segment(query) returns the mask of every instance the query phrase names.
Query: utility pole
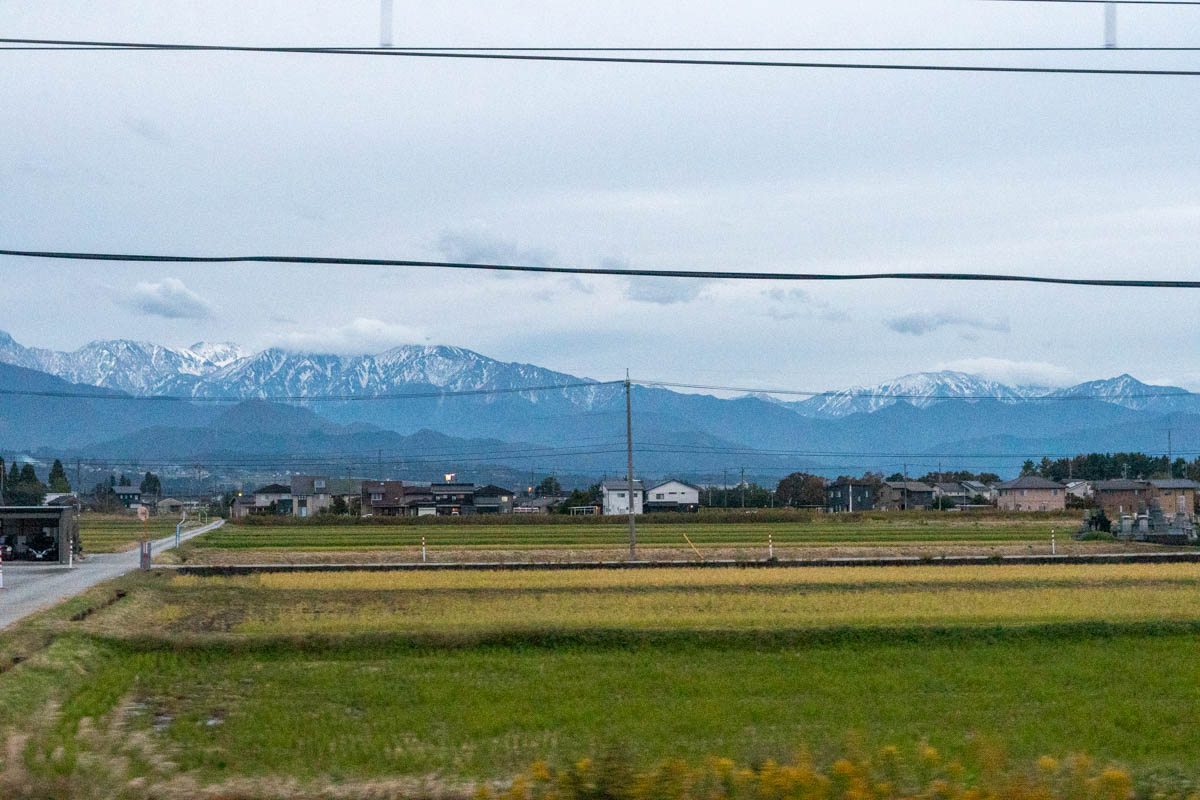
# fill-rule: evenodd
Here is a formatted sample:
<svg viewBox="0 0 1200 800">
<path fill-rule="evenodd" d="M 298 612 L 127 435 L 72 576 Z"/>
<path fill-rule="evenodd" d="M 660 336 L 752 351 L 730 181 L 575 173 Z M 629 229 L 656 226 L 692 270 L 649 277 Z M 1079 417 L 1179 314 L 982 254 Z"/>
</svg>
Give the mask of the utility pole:
<svg viewBox="0 0 1200 800">
<path fill-rule="evenodd" d="M 634 477 L 631 414 L 631 384 L 628 369 L 625 383 L 627 435 L 628 510 L 630 557 L 632 561 L 636 556 L 636 525 L 634 509 Z"/>
<path fill-rule="evenodd" d="M 745 508 L 745 494 L 746 486 L 744 474 L 745 472 L 744 467 L 742 467 L 741 472 L 741 480 L 740 484 L 741 496 L 741 504 L 742 508 Z"/>
<path fill-rule="evenodd" d="M 380 7 L 380 46 L 387 48 L 392 46 L 393 26 L 393 0 L 381 0 Z"/>
<path fill-rule="evenodd" d="M 724 471 L 723 498 L 723 507 L 726 508 L 728 507 L 728 468 L 725 468 Z"/>
<path fill-rule="evenodd" d="M 1106 2 L 1104 6 L 1105 24 L 1105 41 L 1104 46 L 1111 49 L 1117 47 L 1117 4 L 1113 2 Z"/>
<path fill-rule="evenodd" d="M 81 461 L 78 457 L 76 460 L 76 478 L 75 487 L 77 496 L 82 496 L 81 473 Z"/>
<path fill-rule="evenodd" d="M 908 510 L 908 490 L 907 485 L 908 481 L 906 461 L 903 465 L 903 488 L 902 492 L 903 500 L 903 510 Z"/>
<path fill-rule="evenodd" d="M 1172 432 L 1174 431 L 1170 428 L 1167 429 L 1168 439 L 1168 474 L 1170 479 L 1174 479 L 1173 468 Z"/>
<path fill-rule="evenodd" d="M 377 472 L 379 476 L 380 481 L 384 480 L 384 475 L 382 465 L 382 450 L 381 448 L 377 450 Z"/>
</svg>

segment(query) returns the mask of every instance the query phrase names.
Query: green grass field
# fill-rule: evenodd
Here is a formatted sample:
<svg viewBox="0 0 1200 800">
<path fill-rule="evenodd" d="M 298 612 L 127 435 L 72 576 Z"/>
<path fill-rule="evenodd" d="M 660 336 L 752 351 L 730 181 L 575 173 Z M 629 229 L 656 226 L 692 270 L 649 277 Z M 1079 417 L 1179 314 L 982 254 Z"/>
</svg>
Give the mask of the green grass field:
<svg viewBox="0 0 1200 800">
<path fill-rule="evenodd" d="M 1065 565 L 727 570 L 266 574 L 223 579 L 143 573 L 100 587 L 0 636 L 0 666 L 25 658 L 0 676 L 0 726 L 9 743 L 6 768 L 48 787 L 114 782 L 183 797 L 206 786 L 225 796 L 295 796 L 341 786 L 342 796 L 469 796 L 479 781 L 511 779 L 539 759 L 558 769 L 619 746 L 637 769 L 678 757 L 695 764 L 714 754 L 751 767 L 773 759 L 793 763 L 801 747 L 826 766 L 844 752 L 898 745 L 910 753 L 931 746 L 951 760 L 969 760 L 982 742 L 992 742 L 1020 764 L 1080 752 L 1130 771 L 1141 795 L 1181 796 L 1200 788 L 1194 755 L 1200 731 L 1200 565 Z M 381 780 L 399 794 L 369 794 Z"/>
<path fill-rule="evenodd" d="M 109 553 L 132 549 L 145 533 L 152 540 L 174 534 L 178 520 L 177 516 L 155 516 L 150 518 L 143 529 L 143 524 L 131 515 L 116 515 L 85 513 L 79 516 L 80 539 L 84 553 Z M 184 528 L 199 524 L 190 520 Z"/>
<path fill-rule="evenodd" d="M 229 524 L 194 541 L 196 548 L 230 549 L 325 550 L 370 549 L 381 550 L 419 547 L 423 536 L 428 547 L 455 549 L 619 549 L 628 547 L 628 527 L 623 521 L 578 523 L 425 525 L 345 524 L 247 525 Z M 1065 539 L 1065 532 L 1079 524 L 1073 517 L 976 517 L 953 514 L 930 515 L 860 520 L 853 524 L 837 521 L 724 522 L 644 523 L 638 525 L 638 543 L 647 547 L 686 546 L 684 535 L 698 547 L 766 546 L 769 537 L 778 545 L 880 544 L 961 542 L 984 544 L 1006 542 L 1047 541 L 1055 528 Z"/>
</svg>

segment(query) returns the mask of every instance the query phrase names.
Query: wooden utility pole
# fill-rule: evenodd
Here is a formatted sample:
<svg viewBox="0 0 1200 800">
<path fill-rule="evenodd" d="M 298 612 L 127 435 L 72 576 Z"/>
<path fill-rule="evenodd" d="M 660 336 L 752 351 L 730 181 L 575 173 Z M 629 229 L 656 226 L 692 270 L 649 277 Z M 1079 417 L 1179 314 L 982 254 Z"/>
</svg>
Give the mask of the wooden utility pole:
<svg viewBox="0 0 1200 800">
<path fill-rule="evenodd" d="M 631 384 L 627 368 L 627 375 L 625 383 L 626 404 L 627 440 L 627 466 L 628 484 L 627 489 L 629 533 L 629 547 L 631 560 L 636 557 L 636 525 L 634 509 L 634 477 L 631 418 Z"/>
</svg>

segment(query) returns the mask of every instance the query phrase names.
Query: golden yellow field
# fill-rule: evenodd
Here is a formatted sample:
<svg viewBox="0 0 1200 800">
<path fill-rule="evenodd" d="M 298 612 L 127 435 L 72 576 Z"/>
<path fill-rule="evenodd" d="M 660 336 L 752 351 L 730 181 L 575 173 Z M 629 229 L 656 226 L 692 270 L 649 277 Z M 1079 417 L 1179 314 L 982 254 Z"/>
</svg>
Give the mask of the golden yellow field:
<svg viewBox="0 0 1200 800">
<path fill-rule="evenodd" d="M 241 634 L 332 633 L 407 633 L 609 629 L 650 630 L 765 630 L 868 626 L 1011 625 L 1091 622 L 1200 621 L 1200 564 L 1102 565 L 728 569 L 599 570 L 564 571 L 271 573 L 231 578 L 173 577 L 172 585 L 180 588 L 239 589 L 259 592 L 259 603 L 242 611 L 230 631 Z M 169 600 L 160 613 L 174 613 Z"/>
</svg>

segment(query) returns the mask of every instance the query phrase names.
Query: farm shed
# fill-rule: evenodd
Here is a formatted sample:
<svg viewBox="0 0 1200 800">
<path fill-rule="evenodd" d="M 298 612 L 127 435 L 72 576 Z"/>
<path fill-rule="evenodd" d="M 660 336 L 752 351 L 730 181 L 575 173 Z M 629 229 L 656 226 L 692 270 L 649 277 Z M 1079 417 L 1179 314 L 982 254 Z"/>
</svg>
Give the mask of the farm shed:
<svg viewBox="0 0 1200 800">
<path fill-rule="evenodd" d="M 74 509 L 69 506 L 0 506 L 0 546 L 5 561 L 16 560 L 68 563 L 72 545 L 78 539 L 78 524 Z"/>
</svg>

